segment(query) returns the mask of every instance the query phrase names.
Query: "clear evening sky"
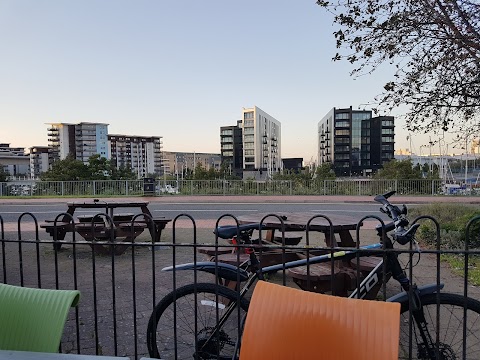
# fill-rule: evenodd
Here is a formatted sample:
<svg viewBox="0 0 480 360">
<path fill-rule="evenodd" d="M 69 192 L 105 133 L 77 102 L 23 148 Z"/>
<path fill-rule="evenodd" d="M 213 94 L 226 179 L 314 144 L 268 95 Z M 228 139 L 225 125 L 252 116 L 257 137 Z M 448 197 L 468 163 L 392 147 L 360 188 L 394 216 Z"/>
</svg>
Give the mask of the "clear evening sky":
<svg viewBox="0 0 480 360">
<path fill-rule="evenodd" d="M 235 125 L 243 107 L 258 106 L 282 123 L 282 157 L 303 157 L 306 162 L 316 158 L 316 129 L 318 121 L 333 107 L 362 106 L 379 94 L 392 71 L 386 67 L 380 72 L 354 79 L 349 76 L 352 66 L 330 60 L 336 51 L 331 17 L 311 0 L 76 0 L 0 0 L 0 141 L 16 146 L 47 145 L 47 122 L 103 122 L 109 124 L 109 133 L 163 137 L 164 151 L 220 152 L 219 126 Z M 403 121 L 396 122 L 396 149 L 410 147 Z M 426 142 L 424 136 L 414 136 L 413 148 L 417 150 Z"/>
</svg>

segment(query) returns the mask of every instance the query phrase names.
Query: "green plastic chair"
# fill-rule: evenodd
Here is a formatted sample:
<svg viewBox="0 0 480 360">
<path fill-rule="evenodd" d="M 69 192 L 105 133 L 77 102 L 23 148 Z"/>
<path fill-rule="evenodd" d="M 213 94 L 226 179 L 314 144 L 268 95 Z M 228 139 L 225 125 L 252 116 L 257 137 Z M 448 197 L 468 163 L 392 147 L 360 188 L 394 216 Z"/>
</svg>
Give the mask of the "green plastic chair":
<svg viewBox="0 0 480 360">
<path fill-rule="evenodd" d="M 75 290 L 53 290 L 29 288 L 0 284 L 0 349 L 5 350 L 44 352 L 58 352 L 63 331 L 69 309 L 76 306 L 79 300 L 80 292 Z"/>
</svg>

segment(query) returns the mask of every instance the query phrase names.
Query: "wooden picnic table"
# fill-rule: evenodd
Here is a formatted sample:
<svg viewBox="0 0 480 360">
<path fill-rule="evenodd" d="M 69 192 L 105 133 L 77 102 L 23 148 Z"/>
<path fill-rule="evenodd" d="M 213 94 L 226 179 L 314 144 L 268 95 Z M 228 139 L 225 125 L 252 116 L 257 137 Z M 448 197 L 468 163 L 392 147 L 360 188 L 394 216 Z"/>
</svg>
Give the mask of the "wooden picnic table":
<svg viewBox="0 0 480 360">
<path fill-rule="evenodd" d="M 78 222 L 72 225 L 71 218 L 67 215 L 59 218 L 56 223 L 52 220 L 48 220 L 39 226 L 57 240 L 63 240 L 68 232 L 76 232 L 86 240 L 93 243 L 91 245 L 96 252 L 103 254 L 111 253 L 111 245 L 93 244 L 97 241 L 115 241 L 119 240 L 126 243 L 133 242 L 145 229 L 149 230 L 154 242 L 159 242 L 161 234 L 167 223 L 172 220 L 164 217 L 153 218 L 148 206 L 148 201 L 130 202 L 124 202 L 96 200 L 89 202 L 71 202 L 67 203 L 67 209 L 66 213 L 73 217 L 77 209 L 97 209 L 102 210 L 99 214 L 107 214 L 112 220 L 113 224 L 109 224 L 106 220 L 104 216 L 88 215 L 82 215 L 78 216 Z M 119 209 L 138 209 L 147 216 L 136 216 L 133 225 L 132 221 L 134 217 L 134 213 L 115 213 Z M 125 244 L 114 245 L 114 251 L 117 255 L 123 253 L 129 246 Z M 54 249 L 60 249 L 62 245 L 61 243 L 54 243 Z M 153 227 L 150 223 L 148 217 L 152 217 Z"/>
<path fill-rule="evenodd" d="M 275 242 L 275 231 L 296 232 L 306 232 L 309 221 L 317 214 L 309 212 L 297 212 L 293 213 L 287 212 L 277 212 L 274 217 L 271 213 L 258 213 L 239 216 L 238 220 L 240 224 L 262 223 L 267 231 L 265 240 Z M 333 230 L 333 237 L 337 242 L 338 246 L 345 247 L 355 247 L 356 244 L 351 235 L 350 231 L 356 230 L 358 224 L 356 220 L 349 216 L 338 214 L 329 214 L 328 217 L 332 222 L 332 226 L 323 218 L 317 217 L 310 222 L 309 231 L 322 232 L 325 236 L 326 245 L 330 246 L 331 232 Z M 338 234 L 339 239 L 336 239 L 335 234 Z M 276 239 L 280 239 L 279 235 Z"/>
<path fill-rule="evenodd" d="M 356 243 L 353 238 L 351 232 L 357 229 L 358 220 L 351 216 L 340 214 L 328 214 L 328 218 L 333 222 L 331 226 L 325 218 L 317 217 L 313 212 L 298 212 L 294 213 L 278 212 L 275 217 L 269 213 L 257 213 L 239 216 L 238 220 L 240 224 L 262 223 L 266 232 L 265 240 L 277 245 L 282 242 L 284 236 L 288 240 L 288 232 L 306 232 L 308 223 L 309 231 L 322 232 L 325 238 L 326 248 L 331 246 L 331 239 L 335 240 L 333 247 L 356 247 Z M 332 267 L 329 263 L 313 264 L 308 267 L 304 266 L 288 269 L 287 272 L 298 286 L 304 290 L 319 292 L 332 291 Z M 334 261 L 333 272 L 335 276 L 333 285 L 336 294 L 346 296 L 348 291 L 356 284 L 356 271 L 352 268 L 352 264 L 349 260 Z M 362 258 L 360 265 L 365 272 L 372 266 L 367 258 Z M 297 259 L 307 257 L 306 251 L 294 250 Z M 319 255 L 318 251 L 308 251 L 310 256 Z M 282 232 L 281 236 L 274 236 L 277 231 Z M 297 245 L 292 243 L 285 245 Z"/>
</svg>

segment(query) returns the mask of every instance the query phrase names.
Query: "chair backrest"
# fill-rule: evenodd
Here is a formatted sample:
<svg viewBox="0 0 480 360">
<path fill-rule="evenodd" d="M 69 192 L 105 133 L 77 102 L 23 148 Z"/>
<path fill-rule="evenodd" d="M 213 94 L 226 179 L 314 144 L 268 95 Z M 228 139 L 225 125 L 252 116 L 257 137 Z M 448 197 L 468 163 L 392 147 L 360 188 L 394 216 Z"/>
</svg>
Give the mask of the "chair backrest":
<svg viewBox="0 0 480 360">
<path fill-rule="evenodd" d="M 240 352 L 240 360 L 260 359 L 264 360 L 275 359 L 339 359 L 398 360 L 398 353 L 400 318 L 400 304 L 375 301 L 343 298 L 304 291 L 259 281 L 254 290 L 245 323 Z"/>
<path fill-rule="evenodd" d="M 0 284 L 0 349 L 7 350 L 46 352 L 58 352 L 63 330 L 69 309 L 77 305 L 80 295 L 79 291 L 69 290 L 53 290 L 29 288 Z"/>
</svg>

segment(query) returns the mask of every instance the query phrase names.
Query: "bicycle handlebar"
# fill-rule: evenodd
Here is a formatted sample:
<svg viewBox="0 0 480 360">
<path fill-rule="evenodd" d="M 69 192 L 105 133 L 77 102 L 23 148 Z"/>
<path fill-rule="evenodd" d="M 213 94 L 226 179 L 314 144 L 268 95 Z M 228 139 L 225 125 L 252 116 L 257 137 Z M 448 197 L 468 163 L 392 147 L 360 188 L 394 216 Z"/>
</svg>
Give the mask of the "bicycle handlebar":
<svg viewBox="0 0 480 360">
<path fill-rule="evenodd" d="M 416 232 L 420 224 L 415 224 L 406 229 L 409 223 L 408 219 L 405 216 L 407 212 L 407 209 L 404 204 L 402 211 L 396 206 L 391 204 L 388 200 L 389 197 L 395 194 L 395 191 L 391 191 L 387 193 L 382 195 L 378 195 L 373 199 L 383 205 L 380 211 L 388 215 L 394 222 L 385 225 L 385 231 L 389 231 L 394 230 L 393 238 L 402 245 L 404 245 L 413 240 Z"/>
</svg>

